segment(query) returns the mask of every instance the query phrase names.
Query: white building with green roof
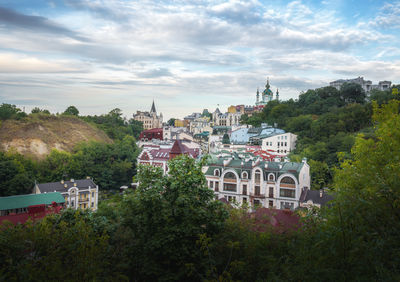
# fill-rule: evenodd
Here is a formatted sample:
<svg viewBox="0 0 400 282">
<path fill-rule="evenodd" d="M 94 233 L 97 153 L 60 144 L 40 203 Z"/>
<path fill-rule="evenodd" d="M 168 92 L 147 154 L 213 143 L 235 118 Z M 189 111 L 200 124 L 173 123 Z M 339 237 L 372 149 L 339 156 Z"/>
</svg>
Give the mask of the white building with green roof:
<svg viewBox="0 0 400 282">
<path fill-rule="evenodd" d="M 235 202 L 239 204 L 247 204 L 252 207 L 256 205 L 267 207 L 282 209 L 294 209 L 299 206 L 300 198 L 303 189 L 309 189 L 310 185 L 310 168 L 305 158 L 301 163 L 291 162 L 271 162 L 263 161 L 259 158 L 246 156 L 241 158 L 234 154 L 228 157 L 211 158 L 208 165 L 203 168 L 207 181 L 208 187 L 214 191 L 217 199 L 224 198 L 229 201 Z"/>
</svg>

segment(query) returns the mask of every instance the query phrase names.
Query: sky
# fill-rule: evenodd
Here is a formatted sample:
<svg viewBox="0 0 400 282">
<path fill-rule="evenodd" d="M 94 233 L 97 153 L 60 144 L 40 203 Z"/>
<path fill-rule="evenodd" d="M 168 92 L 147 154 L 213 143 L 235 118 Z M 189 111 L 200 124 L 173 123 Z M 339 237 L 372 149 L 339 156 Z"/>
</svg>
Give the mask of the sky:
<svg viewBox="0 0 400 282">
<path fill-rule="evenodd" d="M 375 84 L 382 80 L 389 80 L 396 84 L 400 83 L 400 1 L 341 0 L 325 1 L 235 1 L 177 0 L 173 1 L 71 0 L 60 1 L 0 0 L 0 102 L 14 104 L 28 112 L 35 106 L 62 113 L 70 104 L 76 106 L 82 115 L 107 113 L 115 108 L 120 108 L 128 119 L 138 110 L 149 110 L 154 99 L 157 112 L 162 112 L 165 120 L 183 117 L 193 112 L 201 112 L 205 107 L 213 112 L 217 106 L 223 111 L 230 105 L 254 105 L 256 88 L 264 89 L 268 76 L 273 92 L 278 88 L 281 100 L 296 99 L 301 92 L 328 85 L 332 80 L 362 76 Z"/>
</svg>

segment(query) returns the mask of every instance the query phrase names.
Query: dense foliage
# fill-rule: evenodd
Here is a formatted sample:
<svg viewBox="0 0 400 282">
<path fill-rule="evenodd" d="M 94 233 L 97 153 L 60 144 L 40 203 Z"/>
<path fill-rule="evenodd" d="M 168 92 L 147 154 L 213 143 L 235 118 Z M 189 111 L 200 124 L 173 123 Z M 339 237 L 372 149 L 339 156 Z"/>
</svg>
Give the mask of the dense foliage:
<svg viewBox="0 0 400 282">
<path fill-rule="evenodd" d="M 107 135 L 112 139 L 117 140 L 121 140 L 127 135 L 131 136 L 137 139 L 143 130 L 143 124 L 140 122 L 133 119 L 134 118 L 127 120 L 122 117 L 122 113 L 120 109 L 117 108 L 112 110 L 107 114 L 91 116 L 81 116 L 82 119 L 97 126 L 99 128 L 106 132 Z"/>
</svg>

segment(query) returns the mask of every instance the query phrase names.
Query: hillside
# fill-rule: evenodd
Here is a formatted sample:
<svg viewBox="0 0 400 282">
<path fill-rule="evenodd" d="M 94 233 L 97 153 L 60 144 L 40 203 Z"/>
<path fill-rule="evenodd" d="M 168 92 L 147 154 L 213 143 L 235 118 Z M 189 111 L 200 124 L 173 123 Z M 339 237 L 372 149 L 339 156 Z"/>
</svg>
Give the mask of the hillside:
<svg viewBox="0 0 400 282">
<path fill-rule="evenodd" d="M 43 159 L 46 155 L 50 153 L 53 148 L 65 151 L 71 151 L 77 143 L 90 140 L 111 143 L 112 141 L 102 130 L 98 129 L 84 121 L 72 116 L 58 116 L 39 114 L 33 114 L 21 120 L 7 120 L 2 122 L 0 126 L 0 148 L 5 151 L 9 150 L 13 148 L 23 155 L 39 159 Z"/>
</svg>

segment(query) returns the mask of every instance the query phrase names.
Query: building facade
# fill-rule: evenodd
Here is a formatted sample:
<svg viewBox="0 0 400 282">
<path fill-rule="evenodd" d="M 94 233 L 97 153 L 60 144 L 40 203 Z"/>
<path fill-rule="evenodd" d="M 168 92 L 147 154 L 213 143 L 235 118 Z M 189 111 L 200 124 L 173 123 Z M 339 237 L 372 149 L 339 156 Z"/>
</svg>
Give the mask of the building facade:
<svg viewBox="0 0 400 282">
<path fill-rule="evenodd" d="M 302 163 L 286 162 L 267 162 L 263 161 L 259 158 L 255 159 L 239 159 L 232 157 L 230 158 L 222 158 L 211 161 L 209 165 L 204 169 L 208 187 L 214 191 L 216 198 L 220 199 L 224 198 L 229 201 L 234 202 L 240 205 L 246 204 L 252 207 L 256 206 L 283 209 L 296 209 L 300 204 L 300 197 L 303 190 L 310 188 L 310 169 L 305 158 Z"/>
<path fill-rule="evenodd" d="M 0 225 L 4 221 L 8 221 L 16 224 L 21 223 L 21 224 L 25 223 L 28 219 L 35 220 L 40 219 L 44 217 L 49 214 L 59 213 L 64 206 L 65 201 L 63 196 L 57 192 L 52 192 L 44 194 L 34 194 L 20 195 L 4 197 L 0 197 Z"/>
<path fill-rule="evenodd" d="M 287 155 L 295 149 L 297 139 L 297 135 L 290 133 L 285 133 L 281 134 L 273 134 L 270 136 L 263 138 L 262 139 L 262 144 L 261 146 L 262 150 L 277 153 L 277 154 L 286 156 Z"/>
<path fill-rule="evenodd" d="M 90 209 L 94 211 L 98 209 L 98 195 L 99 187 L 94 183 L 92 179 L 88 178 L 87 179 L 77 180 L 72 179 L 68 181 L 60 180 L 62 181 L 48 183 L 36 184 L 34 188 L 34 194 L 40 194 L 52 192 L 59 192 L 64 197 L 67 208 L 78 209 Z"/>
<path fill-rule="evenodd" d="M 389 90 L 391 86 L 391 81 L 379 81 L 378 84 L 373 85 L 371 80 L 366 80 L 365 81 L 363 77 L 357 77 L 359 78 L 349 79 L 341 79 L 331 82 L 330 81 L 330 86 L 334 87 L 338 90 L 340 90 L 341 86 L 345 83 L 355 83 L 361 85 L 361 86 L 367 94 L 368 93 L 373 89 L 377 89 L 382 91 Z"/>
<path fill-rule="evenodd" d="M 233 112 L 221 113 L 219 109 L 217 108 L 212 115 L 213 121 L 213 125 L 216 126 L 236 126 L 240 125 L 240 119 L 242 114 L 239 112 Z"/>
<path fill-rule="evenodd" d="M 156 110 L 155 105 L 153 100 L 152 106 L 150 112 L 147 112 L 137 111 L 137 113 L 133 115 L 134 120 L 138 121 L 143 123 L 143 127 L 145 130 L 149 129 L 158 128 L 162 128 L 163 120 L 162 112 L 158 117 Z"/>
</svg>

